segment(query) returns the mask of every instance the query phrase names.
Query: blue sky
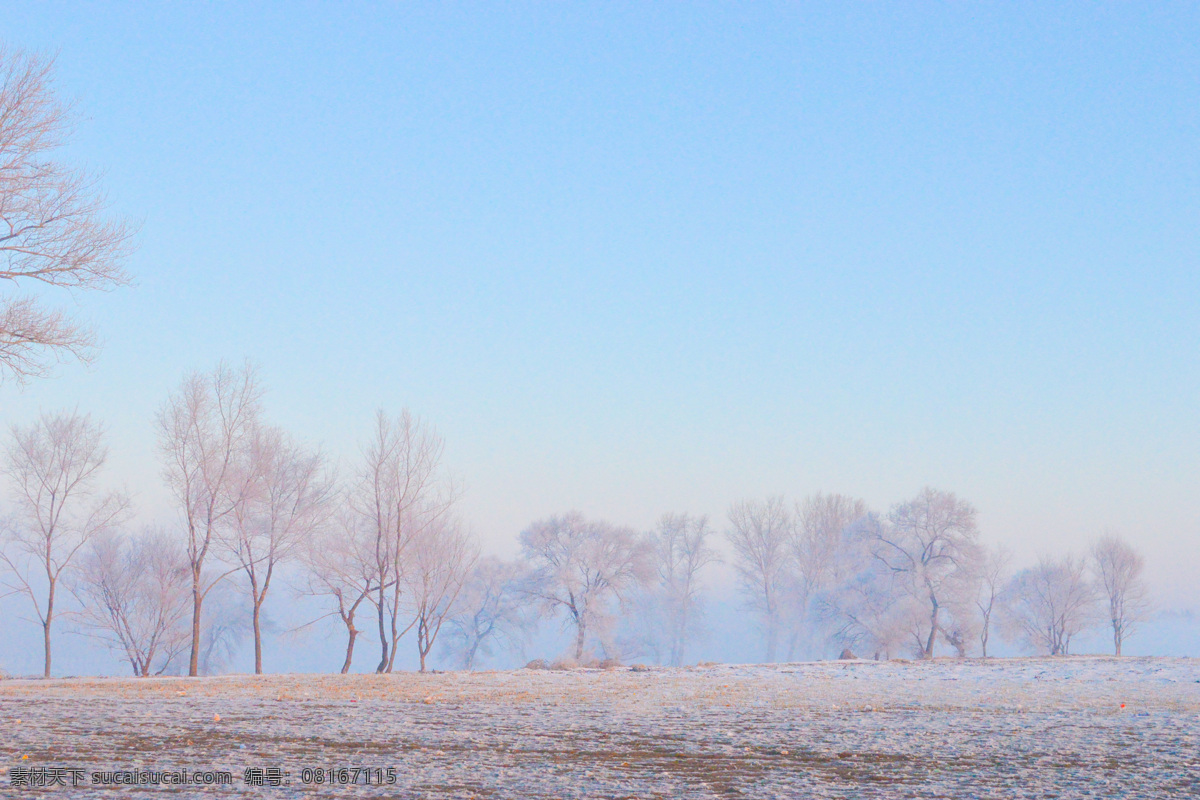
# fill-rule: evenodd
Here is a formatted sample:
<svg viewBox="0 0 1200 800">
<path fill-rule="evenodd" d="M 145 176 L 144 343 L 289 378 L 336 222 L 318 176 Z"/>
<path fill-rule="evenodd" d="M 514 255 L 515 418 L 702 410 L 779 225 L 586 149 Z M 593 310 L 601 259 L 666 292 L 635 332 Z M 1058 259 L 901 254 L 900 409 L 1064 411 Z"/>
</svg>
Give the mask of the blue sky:
<svg viewBox="0 0 1200 800">
<path fill-rule="evenodd" d="M 58 84 L 84 115 L 67 157 L 101 169 L 115 209 L 143 221 L 133 290 L 63 299 L 99 325 L 107 346 L 92 369 L 69 365 L 28 389 L 0 386 L 0 415 L 25 422 L 39 409 L 76 405 L 109 423 L 113 476 L 135 492 L 147 518 L 167 515 L 152 436 L 152 415 L 185 372 L 250 357 L 262 365 L 272 417 L 335 456 L 351 460 L 376 408 L 413 408 L 446 436 L 447 462 L 468 488 L 463 513 L 492 549 L 511 553 L 521 525 L 571 507 L 643 528 L 665 510 L 723 515 L 733 500 L 843 490 L 883 508 L 929 484 L 961 493 L 979 506 L 985 537 L 1013 545 L 1023 557 L 1080 547 L 1107 526 L 1140 543 L 1179 600 L 1198 599 L 1187 578 L 1199 568 L 1200 229 L 1200 10 L 1189 4 L 522 4 L 8 4 L 0 34 L 9 45 L 58 52 Z"/>
</svg>

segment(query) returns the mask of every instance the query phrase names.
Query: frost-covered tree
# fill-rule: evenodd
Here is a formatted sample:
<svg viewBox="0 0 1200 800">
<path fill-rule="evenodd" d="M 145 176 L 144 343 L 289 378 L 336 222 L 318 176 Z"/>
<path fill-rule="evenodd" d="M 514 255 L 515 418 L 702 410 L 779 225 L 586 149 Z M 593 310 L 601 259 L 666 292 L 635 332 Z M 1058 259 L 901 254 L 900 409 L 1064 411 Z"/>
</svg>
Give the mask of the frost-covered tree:
<svg viewBox="0 0 1200 800">
<path fill-rule="evenodd" d="M 1097 593 L 1088 578 L 1086 561 L 1072 554 L 1059 559 L 1041 558 L 1036 566 L 1022 570 L 1015 575 L 1005 593 L 1004 602 L 1019 635 L 1027 645 L 1054 655 L 1070 654 L 1070 644 L 1073 637 L 1093 624 L 1097 617 Z"/>
<path fill-rule="evenodd" d="M 189 646 L 190 634 L 186 621 L 190 606 L 188 563 L 180 540 L 163 532 L 150 530 L 134 538 L 113 534 L 96 538 L 84 552 L 78 571 L 69 584 L 81 607 L 78 619 L 79 629 L 122 655 L 129 663 L 135 676 L 145 677 L 166 672 Z"/>
<path fill-rule="evenodd" d="M 69 291 L 113 289 L 131 282 L 122 265 L 130 252 L 132 229 L 126 222 L 107 216 L 105 199 L 95 177 L 55 159 L 56 152 L 66 143 L 74 125 L 74 114 L 53 88 L 53 58 L 0 46 L 0 284 L 14 288 L 59 287 Z M 61 310 L 45 307 L 41 289 L 27 294 L 0 297 L 0 380 L 10 376 L 20 382 L 47 374 L 54 363 L 68 357 L 90 362 L 95 352 L 95 334 Z"/>
<path fill-rule="evenodd" d="M 533 523 L 520 535 L 522 551 L 533 572 L 526 591 L 548 614 L 564 612 L 567 624 L 574 629 L 574 658 L 582 660 L 589 636 L 597 636 L 603 641 L 614 614 L 614 603 L 620 602 L 628 592 L 648 579 L 651 568 L 647 546 L 632 530 L 600 521 L 588 521 L 577 511 Z"/>
<path fill-rule="evenodd" d="M 873 553 L 887 522 L 872 512 L 844 529 L 833 557 L 832 574 L 837 576 L 813 595 L 813 605 L 817 618 L 827 629 L 831 640 L 843 647 L 885 658 L 898 654 L 911 633 L 914 620 L 920 620 L 923 609 L 911 587 L 912 573 L 893 571 Z"/>
<path fill-rule="evenodd" d="M 203 630 L 203 603 L 217 584 L 231 572 L 209 569 L 209 557 L 231 525 L 231 518 L 244 500 L 245 474 L 239 467 L 251 445 L 258 422 L 262 392 L 255 369 L 248 364 L 238 371 L 222 363 L 210 373 L 195 373 L 187 377 L 176 392 L 170 395 L 158 413 L 157 423 L 164 478 L 179 507 L 191 582 L 192 604 L 191 638 L 188 674 L 193 677 L 200 673 Z"/>
<path fill-rule="evenodd" d="M 416 535 L 409 549 L 403 576 L 414 612 L 420 672 L 425 672 L 427 659 L 435 644 L 443 626 L 453 613 L 464 585 L 478 558 L 478 545 L 468 531 L 454 518 L 444 513 L 434 516 Z"/>
<path fill-rule="evenodd" d="M 1133 547 L 1115 534 L 1109 533 L 1100 538 L 1090 549 L 1090 559 L 1099 589 L 1107 606 L 1107 614 L 1112 631 L 1115 654 L 1121 656 L 1124 640 L 1135 631 L 1138 624 L 1146 619 L 1150 608 L 1149 593 L 1144 577 L 1144 559 Z"/>
<path fill-rule="evenodd" d="M 405 560 L 411 543 L 421 530 L 439 515 L 448 512 L 453 500 L 453 493 L 440 478 L 439 472 L 444 445 L 441 436 L 405 408 L 395 421 L 382 411 L 378 411 L 371 435 L 363 450 L 358 473 L 350 495 L 350 506 L 359 519 L 357 525 L 372 538 L 377 581 L 373 589 L 372 602 L 375 609 L 381 657 L 375 671 L 380 673 L 391 672 L 394 667 L 399 640 L 412 626 L 402 626 L 407 613 L 402 604 L 402 594 L 407 585 L 404 579 Z"/>
<path fill-rule="evenodd" d="M 768 663 L 776 660 L 779 635 L 788 607 L 789 596 L 795 576 L 790 545 L 792 537 L 792 517 L 782 497 L 775 496 L 763 501 L 744 501 L 736 503 L 729 509 L 726 536 L 734 552 L 733 565 L 739 579 L 739 584 L 749 607 L 757 614 L 764 637 L 765 659 Z"/>
<path fill-rule="evenodd" d="M 29 426 L 13 425 L 0 465 L 11 486 L 12 514 L 0 552 L 0 560 L 6 568 L 0 579 L 12 591 L 25 596 L 34 610 L 43 632 L 44 676 L 50 678 L 52 665 L 52 631 L 62 578 L 72 569 L 74 559 L 91 540 L 119 524 L 129 508 L 129 499 L 120 493 L 100 491 L 98 479 L 107 457 L 103 428 L 89 417 L 74 413 L 44 414 Z"/>
<path fill-rule="evenodd" d="M 343 505 L 333 524 L 320 529 L 301 552 L 305 570 L 305 581 L 299 593 L 321 599 L 333 607 L 318 619 L 336 615 L 346 629 L 347 640 L 341 673 L 346 674 L 350 670 L 358 636 L 362 632 L 357 625 L 360 610 L 373 608 L 372 598 L 378 597 L 381 588 L 385 593 L 389 588 L 388 580 L 378 572 L 375 531 L 365 527 L 359 514 L 351 513 Z"/>
<path fill-rule="evenodd" d="M 982 656 L 987 659 L 995 613 L 1000 605 L 1001 597 L 1008 580 L 1009 568 L 1011 561 L 1011 553 L 1002 547 L 986 550 L 979 566 L 978 591 L 975 598 L 975 605 L 979 615 L 979 638 Z"/>
<path fill-rule="evenodd" d="M 322 454 L 306 450 L 278 428 L 257 425 L 239 461 L 241 498 L 230 517 L 230 523 L 221 539 L 227 558 L 240 568 L 249 589 L 256 675 L 263 672 L 262 611 L 277 571 L 303 550 L 308 541 L 328 519 L 334 487 L 326 472 Z"/>
<path fill-rule="evenodd" d="M 494 556 L 484 556 L 477 561 L 463 588 L 455 614 L 448 620 L 448 649 L 463 669 L 474 669 L 480 656 L 492 656 L 496 646 L 519 648 L 525 639 L 531 620 L 526 608 L 524 587 L 528 576 L 521 564 L 506 561 Z"/>
<path fill-rule="evenodd" d="M 706 517 L 693 517 L 686 514 L 664 514 L 648 538 L 655 579 L 650 591 L 651 603 L 662 626 L 660 634 L 665 643 L 668 662 L 674 666 L 683 666 L 688 642 L 695 632 L 701 615 L 701 594 L 700 571 L 718 558 L 708 543 L 712 531 Z"/>
<path fill-rule="evenodd" d="M 950 628 L 948 619 L 954 605 L 965 607 L 965 603 L 958 602 L 968 590 L 981 558 L 974 507 L 950 493 L 926 487 L 913 499 L 894 506 L 885 525 L 875 526 L 872 553 L 885 569 L 896 577 L 896 584 L 924 609 L 924 619 L 910 625 L 918 641 L 917 652 L 923 658 L 933 658 L 938 635 Z"/>
<path fill-rule="evenodd" d="M 846 564 L 846 560 L 839 557 L 847 529 L 867 516 L 868 510 L 864 501 L 843 495 L 816 493 L 797 504 L 791 542 L 792 554 L 797 579 L 791 582 L 792 592 L 787 658 L 791 661 L 799 645 L 799 639 L 809 625 L 810 603 L 817 594 L 846 578 L 840 571 Z"/>
</svg>

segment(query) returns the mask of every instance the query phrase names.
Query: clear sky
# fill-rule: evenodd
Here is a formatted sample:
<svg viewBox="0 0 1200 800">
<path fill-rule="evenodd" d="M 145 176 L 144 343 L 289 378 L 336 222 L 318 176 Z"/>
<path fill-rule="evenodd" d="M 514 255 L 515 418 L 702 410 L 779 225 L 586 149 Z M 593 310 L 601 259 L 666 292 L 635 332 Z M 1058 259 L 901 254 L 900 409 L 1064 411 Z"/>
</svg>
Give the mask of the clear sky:
<svg viewBox="0 0 1200 800">
<path fill-rule="evenodd" d="M 85 114 L 67 157 L 103 170 L 114 208 L 143 222 L 132 290 L 70 299 L 108 341 L 92 369 L 71 365 L 26 389 L 0 386 L 0 416 L 26 422 L 40 409 L 76 406 L 108 422 L 114 479 L 129 484 L 147 517 L 166 513 L 152 434 L 153 413 L 186 372 L 248 357 L 262 365 L 271 417 L 337 457 L 352 458 L 376 408 L 412 408 L 445 435 L 447 463 L 466 485 L 465 516 L 493 550 L 510 553 L 523 524 L 571 508 L 644 528 L 665 510 L 708 513 L 722 525 L 728 503 L 746 497 L 842 490 L 883 508 L 931 483 L 976 503 L 986 538 L 1011 544 L 1023 558 L 1077 548 L 1108 526 L 1137 542 L 1180 602 L 1200 601 L 1200 417 L 1200 8 L 1193 4 L 312 4 L 69 4 L 6 3 L 0 34 L 9 45 L 58 52 L 58 85 Z"/>
</svg>

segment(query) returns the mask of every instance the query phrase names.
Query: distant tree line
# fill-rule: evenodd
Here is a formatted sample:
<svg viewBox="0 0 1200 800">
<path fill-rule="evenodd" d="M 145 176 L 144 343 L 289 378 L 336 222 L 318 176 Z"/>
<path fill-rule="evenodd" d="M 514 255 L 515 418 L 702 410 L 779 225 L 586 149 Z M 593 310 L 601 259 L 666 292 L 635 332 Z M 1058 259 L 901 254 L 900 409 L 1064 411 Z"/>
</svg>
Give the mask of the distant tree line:
<svg viewBox="0 0 1200 800">
<path fill-rule="evenodd" d="M 1142 556 L 1120 537 L 1109 533 L 1096 540 L 1086 555 L 1042 556 L 1036 565 L 1010 573 L 1011 555 L 1002 548 L 990 549 L 980 541 L 974 507 L 952 493 L 926 488 L 909 500 L 894 505 L 885 515 L 870 511 L 863 501 L 839 495 L 816 494 L 790 508 L 781 498 L 736 504 L 730 512 L 727 532 L 745 599 L 755 612 L 764 635 L 766 661 L 775 660 L 782 635 L 788 660 L 799 652 L 816 653 L 830 643 L 880 659 L 902 655 L 933 659 L 943 644 L 957 656 L 988 655 L 993 633 L 1036 652 L 1065 656 L 1078 633 L 1105 623 L 1111 627 L 1115 654 L 1120 655 L 1125 640 L 1147 616 L 1150 608 Z"/>
<path fill-rule="evenodd" d="M 521 556 L 511 562 L 484 556 L 455 509 L 460 492 L 443 468 L 441 436 L 414 415 L 378 413 L 358 456 L 340 477 L 326 457 L 266 421 L 256 371 L 223 366 L 187 377 L 164 402 L 156 418 L 162 474 L 176 506 L 175 525 L 130 532 L 131 504 L 127 495 L 98 488 L 107 456 L 102 425 L 76 412 L 49 414 L 9 430 L 0 465 L 9 487 L 0 569 L 4 588 L 25 598 L 43 632 L 44 675 L 51 675 L 53 626 L 66 606 L 71 629 L 102 641 L 121 655 L 136 675 L 212 671 L 228 660 L 244 634 L 253 642 L 255 672 L 264 671 L 264 609 L 300 595 L 317 600 L 344 633 L 343 674 L 368 641 L 376 649 L 375 672 L 394 671 L 401 642 L 408 636 L 423 672 L 438 645 L 451 664 L 469 670 L 500 650 L 521 650 L 538 623 L 557 620 L 571 637 L 566 659 L 574 663 L 635 658 L 682 666 L 704 628 L 706 569 L 720 558 L 713 544 L 719 533 L 706 517 L 667 513 L 645 534 L 571 512 L 535 521 L 520 533 Z M 989 655 L 997 636 L 1029 650 L 1067 655 L 1082 631 L 1106 624 L 1117 655 L 1150 609 L 1142 556 L 1117 535 L 1105 534 L 1083 555 L 1048 556 L 1014 573 L 1008 553 L 981 543 L 974 507 L 952 493 L 927 488 L 883 514 L 848 496 L 818 493 L 791 505 L 780 496 L 732 504 L 722 529 L 747 615 L 762 636 L 764 661 L 812 658 L 843 650 L 875 658 Z"/>
</svg>

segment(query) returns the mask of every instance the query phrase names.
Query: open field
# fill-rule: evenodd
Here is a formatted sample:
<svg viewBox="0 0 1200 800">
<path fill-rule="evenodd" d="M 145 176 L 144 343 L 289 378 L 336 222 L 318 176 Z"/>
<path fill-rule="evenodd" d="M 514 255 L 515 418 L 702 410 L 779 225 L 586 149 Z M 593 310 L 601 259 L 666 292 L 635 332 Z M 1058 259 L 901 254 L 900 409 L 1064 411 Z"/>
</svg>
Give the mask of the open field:
<svg viewBox="0 0 1200 800">
<path fill-rule="evenodd" d="M 1083 658 L 896 662 L 831 662 L 761 666 L 714 666 L 677 670 L 544 671 L 334 676 L 235 676 L 215 678 L 12 680 L 0 682 L 0 796 L 28 796 L 31 791 L 11 785 L 18 769 L 45 767 L 77 768 L 85 785 L 93 772 L 129 769 L 230 771 L 233 784 L 222 789 L 145 787 L 135 792 L 89 787 L 46 789 L 46 796 L 199 796 L 257 794 L 270 797 L 689 798 L 730 797 L 1200 797 L 1200 659 Z M 369 778 L 387 780 L 386 767 L 395 768 L 395 784 L 373 785 L 315 785 L 315 768 L 381 768 Z M 247 786 L 243 771 L 256 767 L 286 770 L 286 786 Z"/>
</svg>

